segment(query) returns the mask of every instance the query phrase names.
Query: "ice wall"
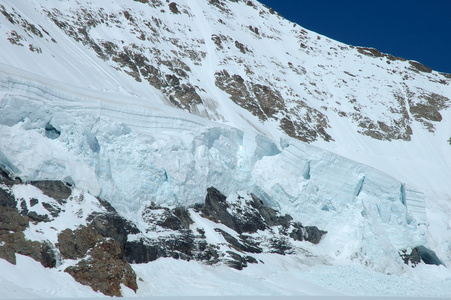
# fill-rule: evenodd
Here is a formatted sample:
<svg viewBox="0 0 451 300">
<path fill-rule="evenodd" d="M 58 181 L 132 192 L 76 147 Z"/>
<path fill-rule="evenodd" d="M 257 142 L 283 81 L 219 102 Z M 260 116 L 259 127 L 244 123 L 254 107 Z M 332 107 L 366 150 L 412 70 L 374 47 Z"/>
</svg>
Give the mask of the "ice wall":
<svg viewBox="0 0 451 300">
<path fill-rule="evenodd" d="M 63 179 L 81 188 L 110 201 L 120 212 L 132 220 L 151 201 L 164 204 L 189 206 L 203 201 L 208 187 L 214 186 L 226 195 L 243 190 L 254 193 L 269 204 L 289 213 L 307 225 L 317 225 L 329 232 L 323 244 L 334 250 L 334 255 L 367 259 L 385 254 L 397 255 L 395 250 L 426 243 L 420 223 L 426 222 L 406 209 L 411 194 L 421 195 L 410 186 L 407 191 L 402 183 L 384 173 L 329 152 L 289 138 L 277 142 L 250 131 L 244 131 L 202 119 L 172 108 L 154 104 L 139 106 L 131 99 L 75 93 L 67 89 L 50 88 L 35 81 L 9 76 L 0 76 L 0 161 L 26 180 Z M 49 136 L 47 128 L 52 128 L 59 134 Z M 381 269 L 388 267 L 394 256 Z"/>
</svg>

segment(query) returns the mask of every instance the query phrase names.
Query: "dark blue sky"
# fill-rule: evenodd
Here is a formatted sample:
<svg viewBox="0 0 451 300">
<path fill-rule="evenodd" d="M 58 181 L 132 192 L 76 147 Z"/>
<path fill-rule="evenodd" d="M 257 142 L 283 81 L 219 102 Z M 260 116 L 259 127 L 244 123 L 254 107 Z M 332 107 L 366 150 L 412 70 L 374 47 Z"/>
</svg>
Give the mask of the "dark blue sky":
<svg viewBox="0 0 451 300">
<path fill-rule="evenodd" d="M 437 71 L 451 73 L 451 0 L 315 0 L 258 0 L 262 3 L 272 8 L 286 18 L 308 29 L 350 45 L 372 47 L 386 53 L 412 60 L 416 60 Z"/>
</svg>

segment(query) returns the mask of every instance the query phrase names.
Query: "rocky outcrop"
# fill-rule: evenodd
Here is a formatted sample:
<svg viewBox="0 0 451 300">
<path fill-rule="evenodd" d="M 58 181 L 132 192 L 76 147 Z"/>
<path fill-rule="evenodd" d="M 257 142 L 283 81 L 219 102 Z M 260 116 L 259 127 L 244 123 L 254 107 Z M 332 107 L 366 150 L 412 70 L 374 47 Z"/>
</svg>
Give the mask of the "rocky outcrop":
<svg viewBox="0 0 451 300">
<path fill-rule="evenodd" d="M 10 207 L 0 206 L 0 258 L 2 258 L 13 264 L 16 264 L 16 258 L 15 253 L 31 257 L 42 264 L 45 267 L 51 268 L 56 266 L 56 257 L 52 245 L 44 242 L 33 241 L 26 239 L 23 231 L 29 226 L 29 218 L 21 215 L 15 208 Z"/>
<path fill-rule="evenodd" d="M 56 245 L 46 241 L 32 241 L 25 238 L 24 230 L 32 224 L 36 224 L 40 222 L 52 222 L 64 210 L 67 203 L 74 200 L 71 196 L 72 188 L 62 181 L 35 181 L 31 184 L 38 188 L 46 195 L 54 199 L 54 203 L 41 202 L 36 198 L 16 200 L 10 189 L 15 184 L 21 184 L 20 180 L 13 178 L 1 170 L 0 183 L 0 257 L 13 264 L 16 264 L 16 253 L 30 257 L 41 263 L 44 267 L 55 268 L 58 260 L 70 259 L 79 261 L 74 265 L 67 267 L 65 271 L 73 276 L 75 280 L 109 296 L 121 296 L 121 284 L 135 291 L 137 290 L 136 276 L 130 264 L 124 260 L 124 246 L 127 240 L 127 234 L 139 232 L 132 224 L 123 218 L 105 201 L 98 201 L 99 211 L 94 212 L 86 218 L 87 226 L 80 226 L 76 229 L 65 229 L 59 232 Z M 49 212 L 50 216 L 39 214 L 34 210 L 39 203 Z"/>
<path fill-rule="evenodd" d="M 290 237 L 298 241 L 305 241 L 303 240 L 310 242 L 314 244 L 318 244 L 320 241 L 322 236 L 328 232 L 324 231 L 323 231 L 319 229 L 315 226 L 308 226 L 304 227 L 301 223 L 297 222 L 293 223 L 292 222 L 293 229 L 290 234 Z"/>
<path fill-rule="evenodd" d="M 281 227 L 280 232 L 290 231 L 289 236 L 295 240 L 300 241 L 308 241 L 315 244 L 318 244 L 322 236 L 327 233 L 314 226 L 310 226 L 304 227 L 300 222 L 293 222 L 293 218 L 288 215 L 282 215 L 277 211 L 269 207 L 264 205 L 262 201 L 256 196 L 251 194 L 251 201 L 246 202 L 244 206 L 236 203 L 228 203 L 225 196 L 216 189 L 212 187 L 208 188 L 205 203 L 200 210 L 209 219 L 217 223 L 221 223 L 232 229 L 238 233 L 256 233 L 259 229 L 263 231 L 275 227 Z"/>
<path fill-rule="evenodd" d="M 0 206 L 3 207 L 16 207 L 16 201 L 14 197 L 10 193 L 7 189 L 0 188 Z"/>
<path fill-rule="evenodd" d="M 133 233 L 137 233 L 140 231 L 126 220 L 120 216 L 114 208 L 106 201 L 99 201 L 106 210 L 106 212 L 95 212 L 87 217 L 88 226 L 81 226 L 75 230 L 67 229 L 63 230 L 58 236 L 58 242 L 57 246 L 63 258 L 68 259 L 81 259 L 76 265 L 67 267 L 64 271 L 72 275 L 74 279 L 81 283 L 89 286 L 95 291 L 99 291 L 106 295 L 113 296 L 121 296 L 121 284 L 135 291 L 137 290 L 136 275 L 128 261 L 124 259 L 124 252 L 128 234 Z"/>
<path fill-rule="evenodd" d="M 291 216 L 281 214 L 277 211 L 267 206 L 255 195 L 240 196 L 236 199 L 230 200 L 214 187 L 210 187 L 207 191 L 205 202 L 197 205 L 191 210 L 180 208 L 171 209 L 153 204 L 144 209 L 142 217 L 153 231 L 162 235 L 154 239 L 143 237 L 138 240 L 127 242 L 124 250 L 125 260 L 131 263 L 146 263 L 162 257 L 171 257 L 177 259 L 201 261 L 208 264 L 224 263 L 229 266 L 240 270 L 250 263 L 258 263 L 253 254 L 264 253 L 291 254 L 296 252 L 295 241 L 307 241 L 317 244 L 326 232 L 313 226 L 303 227 L 301 223 L 293 221 Z M 204 229 L 196 227 L 189 213 L 199 214 L 218 225 L 214 230 L 225 242 L 217 244 L 210 244 L 205 235 Z M 229 250 L 220 250 L 220 244 L 226 244 Z M 219 224 L 227 226 L 229 230 L 219 228 Z"/>
<path fill-rule="evenodd" d="M 44 242 L 32 241 L 25 238 L 24 230 L 29 226 L 30 218 L 19 213 L 16 200 L 9 188 L 15 184 L 21 181 L 11 176 L 0 167 L 0 257 L 15 265 L 16 263 L 16 253 L 22 255 L 29 256 L 38 261 L 45 267 L 51 268 L 56 266 L 56 257 L 51 244 Z"/>
<path fill-rule="evenodd" d="M 237 215 L 232 215 L 230 209 L 232 206 L 226 201 L 226 197 L 213 187 L 207 189 L 207 195 L 203 206 L 200 211 L 208 218 L 217 223 L 221 223 L 241 234 L 242 232 L 253 233 L 259 230 L 263 230 L 267 227 L 261 215 L 253 210 L 249 210 Z"/>
<path fill-rule="evenodd" d="M 239 195 L 235 198 L 229 199 L 214 187 L 208 188 L 204 203 L 189 209 L 182 207 L 169 208 L 152 203 L 143 209 L 141 219 L 148 228 L 139 228 L 121 216 L 107 201 L 73 192 L 75 188 L 61 181 L 34 181 L 30 183 L 48 197 L 43 203 L 39 193 L 26 199 L 14 197 L 14 184 L 24 184 L 1 170 L 0 185 L 0 257 L 12 263 L 16 263 L 16 253 L 28 256 L 40 262 L 44 267 L 53 268 L 65 261 L 67 265 L 64 270 L 80 283 L 90 286 L 94 290 L 110 296 L 121 296 L 121 284 L 135 291 L 138 287 L 135 274 L 131 264 L 150 262 L 162 257 L 186 260 L 195 260 L 211 265 L 221 263 L 241 271 L 250 264 L 260 262 L 253 256 L 263 253 L 275 253 L 283 255 L 296 253 L 296 241 L 304 241 L 318 243 L 326 232 L 312 226 L 305 227 L 288 215 L 283 215 L 274 209 L 265 205 L 257 196 L 251 194 Z M 80 220 L 76 228 L 54 228 L 57 232 L 57 242 L 41 241 L 32 241 L 25 238 L 24 230 L 37 225 L 41 222 L 57 222 L 68 209 L 73 210 L 73 215 Z M 213 225 L 213 231 L 208 227 L 209 233 L 192 220 L 194 215 L 208 219 Z M 84 201 L 92 201 L 87 207 L 97 207 L 88 214 L 84 213 Z M 208 239 L 212 234 L 217 236 L 212 240 Z"/>
<path fill-rule="evenodd" d="M 121 296 L 121 290 L 120 285 L 123 284 L 133 290 L 137 290 L 136 276 L 132 268 L 128 262 L 124 260 L 124 249 L 123 245 L 126 241 L 126 233 L 122 236 L 117 234 L 116 223 L 107 221 L 107 218 L 102 218 L 97 215 L 99 221 L 89 226 L 81 226 L 75 230 L 67 229 L 61 232 L 58 236 L 58 242 L 57 246 L 62 257 L 66 259 L 81 259 L 76 265 L 67 267 L 65 271 L 73 276 L 76 281 L 89 286 L 94 290 L 110 296 Z M 96 224 L 103 232 L 99 232 L 96 228 Z M 99 226 L 98 226 L 101 218 L 104 222 Z M 111 218 L 116 221 L 120 218 Z"/>
<path fill-rule="evenodd" d="M 70 186 L 66 183 L 62 181 L 50 180 L 45 180 L 43 181 L 32 181 L 31 184 L 35 186 L 41 190 L 44 194 L 58 201 L 60 204 L 64 202 L 71 194 L 71 190 Z"/>
<path fill-rule="evenodd" d="M 136 275 L 129 263 L 122 260 L 122 249 L 117 241 L 110 239 L 102 239 L 88 250 L 86 257 L 80 261 L 74 266 L 70 266 L 64 271 L 72 275 L 76 281 L 89 286 L 95 291 L 99 291 L 108 296 L 121 296 L 121 283 L 136 292 L 138 287 L 136 281 Z"/>
</svg>

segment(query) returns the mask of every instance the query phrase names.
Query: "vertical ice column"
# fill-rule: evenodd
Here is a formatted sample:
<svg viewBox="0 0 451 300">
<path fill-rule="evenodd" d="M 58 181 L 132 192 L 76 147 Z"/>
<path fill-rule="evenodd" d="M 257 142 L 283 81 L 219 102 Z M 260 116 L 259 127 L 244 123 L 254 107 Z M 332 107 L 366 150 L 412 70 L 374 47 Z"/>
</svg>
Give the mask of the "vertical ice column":
<svg viewBox="0 0 451 300">
<path fill-rule="evenodd" d="M 403 184 L 402 190 L 404 193 L 403 199 L 408 211 L 416 220 L 418 224 L 427 224 L 427 219 L 425 207 L 425 199 L 424 194 L 420 192 L 413 189 L 413 188 Z"/>
</svg>

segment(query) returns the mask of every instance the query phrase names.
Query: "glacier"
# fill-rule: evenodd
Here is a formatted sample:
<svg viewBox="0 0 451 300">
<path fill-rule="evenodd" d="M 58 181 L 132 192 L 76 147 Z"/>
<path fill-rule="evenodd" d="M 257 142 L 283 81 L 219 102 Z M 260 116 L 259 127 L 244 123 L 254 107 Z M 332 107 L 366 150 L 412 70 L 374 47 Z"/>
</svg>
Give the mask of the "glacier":
<svg viewBox="0 0 451 300">
<path fill-rule="evenodd" d="M 330 232 L 322 243 L 328 254 L 339 259 L 353 255 L 382 272 L 399 272 L 402 267 L 397 252 L 401 249 L 427 244 L 425 209 L 412 211 L 409 194 L 421 195 L 420 191 L 406 188 L 405 184 L 380 171 L 311 145 L 283 136 L 276 140 L 261 135 L 256 132 L 242 130 L 204 119 L 158 104 L 137 107 L 133 99 L 109 97 L 105 94 L 76 93 L 72 91 L 3 71 L 0 80 L 1 95 L 0 110 L 1 133 L 0 140 L 0 163 L 26 182 L 47 179 L 63 179 L 79 188 L 108 201 L 127 219 L 136 220 L 136 214 L 150 203 L 189 207 L 202 201 L 208 187 L 214 186 L 228 196 L 243 190 L 255 194 L 268 204 L 308 225 L 317 225 Z M 49 125 L 58 132 L 59 136 L 48 136 Z M 424 206 L 424 196 L 419 202 Z M 349 236 L 353 237 L 349 244 Z"/>
</svg>

